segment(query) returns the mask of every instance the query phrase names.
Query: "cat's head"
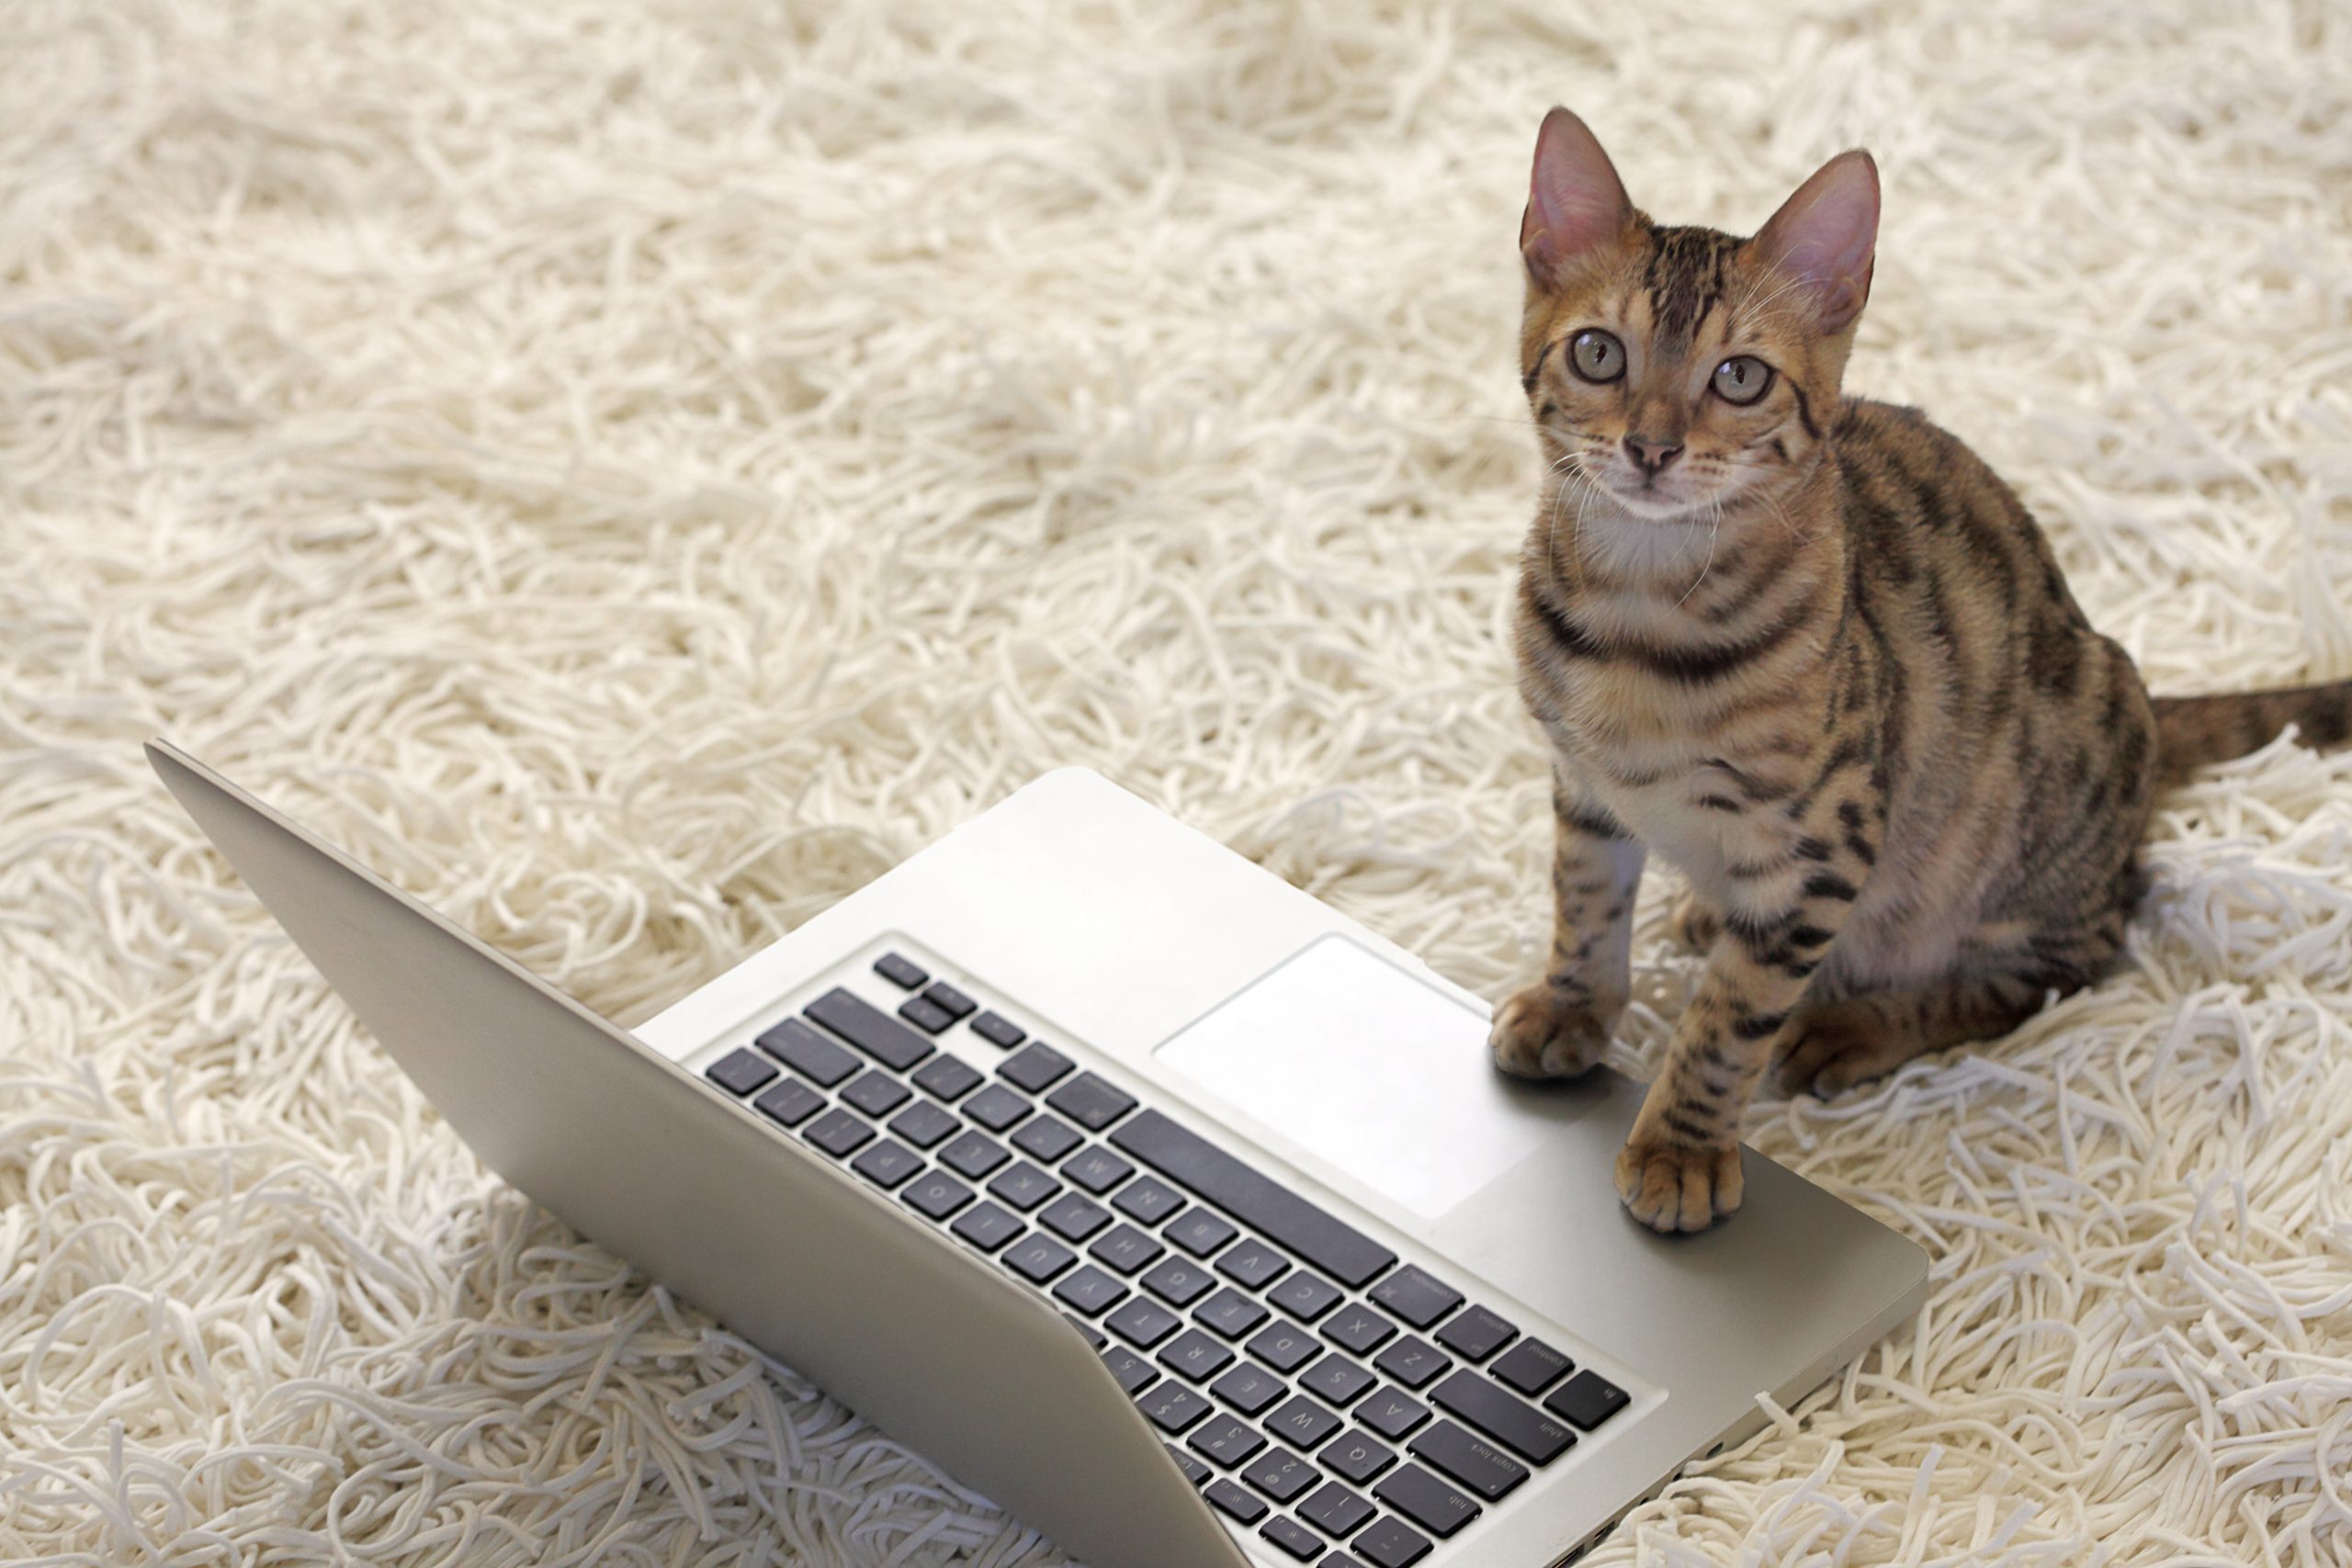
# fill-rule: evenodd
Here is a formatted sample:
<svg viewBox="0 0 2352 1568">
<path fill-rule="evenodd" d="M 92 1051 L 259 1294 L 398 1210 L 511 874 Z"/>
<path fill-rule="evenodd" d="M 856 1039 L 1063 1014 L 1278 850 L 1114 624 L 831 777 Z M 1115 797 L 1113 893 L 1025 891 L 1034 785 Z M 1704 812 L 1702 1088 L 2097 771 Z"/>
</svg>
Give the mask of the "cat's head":
<svg viewBox="0 0 2352 1568">
<path fill-rule="evenodd" d="M 1541 127 L 1521 242 L 1528 279 L 1521 361 L 1531 404 L 1554 449 L 1551 456 L 1639 518 L 1708 513 L 1774 491 L 1808 470 L 1838 402 L 1844 362 L 1870 287 L 1879 208 L 1876 168 L 1866 152 L 1844 152 L 1813 174 L 1753 238 L 1655 224 L 1631 203 L 1607 154 L 1576 114 L 1555 107 Z"/>
</svg>

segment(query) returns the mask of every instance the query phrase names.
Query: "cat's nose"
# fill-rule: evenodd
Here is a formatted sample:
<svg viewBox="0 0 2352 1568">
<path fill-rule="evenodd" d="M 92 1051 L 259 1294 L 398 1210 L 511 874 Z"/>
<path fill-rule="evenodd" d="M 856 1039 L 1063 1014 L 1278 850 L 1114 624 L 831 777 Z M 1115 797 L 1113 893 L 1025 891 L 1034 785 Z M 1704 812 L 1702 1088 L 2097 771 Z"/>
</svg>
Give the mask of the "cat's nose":
<svg viewBox="0 0 2352 1568">
<path fill-rule="evenodd" d="M 1629 435 L 1623 439 L 1623 446 L 1634 463 L 1650 479 L 1658 477 L 1680 456 L 1685 446 L 1679 442 L 1666 442 Z"/>
</svg>

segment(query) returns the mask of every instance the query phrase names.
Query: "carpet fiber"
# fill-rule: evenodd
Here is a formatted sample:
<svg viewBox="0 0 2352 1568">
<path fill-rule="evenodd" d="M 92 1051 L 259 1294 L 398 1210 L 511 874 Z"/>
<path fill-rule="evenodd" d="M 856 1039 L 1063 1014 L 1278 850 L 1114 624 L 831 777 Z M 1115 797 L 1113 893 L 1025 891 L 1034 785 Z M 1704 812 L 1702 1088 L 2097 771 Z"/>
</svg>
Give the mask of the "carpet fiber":
<svg viewBox="0 0 2352 1568">
<path fill-rule="evenodd" d="M 1056 1551 L 488 1178 L 345 1014 L 142 768 L 137 742 L 164 730 L 611 1015 L 641 1020 L 1049 765 L 1090 763 L 1498 998 L 1544 949 L 1544 766 L 1508 679 L 1506 589 L 1536 474 L 1512 359 L 1521 182 L 1543 107 L 1578 107 L 1653 212 L 1747 230 L 1826 154 L 1866 141 L 1885 172 L 1886 228 L 1852 385 L 1929 408 L 2020 486 L 2092 613 L 2175 692 L 2352 671 L 2352 34 L 2344 7 L 2314 3 L 1531 3 L 546 4 L 14 0 L 0 15 L 0 1558 L 57 1564 L 1050 1563 Z M 2352 1562 L 2352 763 L 2279 742 L 2166 802 L 2131 969 L 1985 1051 L 1929 1058 L 1844 1100 L 1761 1104 L 1757 1145 L 1919 1239 L 1935 1258 L 1929 1306 L 1836 1385 L 1638 1510 L 1599 1564 L 2301 1564 Z M 1620 1065 L 1646 1071 L 1695 974 L 1662 940 L 1668 884 L 1652 878 Z"/>
</svg>

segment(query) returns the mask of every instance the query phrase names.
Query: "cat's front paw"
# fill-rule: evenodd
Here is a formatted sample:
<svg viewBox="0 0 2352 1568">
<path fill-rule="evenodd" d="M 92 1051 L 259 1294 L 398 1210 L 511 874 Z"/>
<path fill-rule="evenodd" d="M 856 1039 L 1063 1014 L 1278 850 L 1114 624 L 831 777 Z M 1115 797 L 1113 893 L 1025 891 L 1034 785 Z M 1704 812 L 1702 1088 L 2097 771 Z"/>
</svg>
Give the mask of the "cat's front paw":
<svg viewBox="0 0 2352 1568">
<path fill-rule="evenodd" d="M 1744 1195 L 1744 1177 L 1737 1143 L 1696 1145 L 1646 1135 L 1637 1129 L 1618 1157 L 1614 1175 L 1619 1196 L 1634 1217 L 1654 1229 L 1668 1234 L 1702 1231 L 1738 1210 Z"/>
<path fill-rule="evenodd" d="M 1613 1019 L 1601 1017 L 1586 998 L 1547 982 L 1538 982 L 1510 998 L 1496 1011 L 1488 1042 L 1496 1067 L 1509 1075 L 1530 1078 L 1558 1078 L 1581 1075 L 1599 1063 L 1609 1042 Z"/>
</svg>

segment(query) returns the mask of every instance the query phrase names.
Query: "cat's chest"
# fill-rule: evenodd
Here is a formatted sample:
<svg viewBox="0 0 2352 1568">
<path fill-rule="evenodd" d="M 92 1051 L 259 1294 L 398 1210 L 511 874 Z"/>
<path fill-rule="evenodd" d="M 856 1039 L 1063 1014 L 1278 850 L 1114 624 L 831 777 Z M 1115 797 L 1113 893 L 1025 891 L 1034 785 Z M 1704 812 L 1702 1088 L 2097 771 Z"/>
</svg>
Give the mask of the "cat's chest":
<svg viewBox="0 0 2352 1568">
<path fill-rule="evenodd" d="M 1559 682 L 1537 712 L 1561 765 L 1585 795 L 1623 823 L 1650 852 L 1675 865 L 1702 888 L 1716 888 L 1727 867 L 1783 856 L 1795 828 L 1777 805 L 1793 795 L 1826 739 L 1826 716 L 1791 712 L 1781 722 L 1760 727 L 1714 710 L 1676 705 L 1673 693 L 1614 689 L 1606 680 Z"/>
<path fill-rule="evenodd" d="M 1744 805 L 1743 784 L 1752 785 L 1758 774 L 1727 758 L 1712 756 L 1702 741 L 1662 737 L 1638 743 L 1589 734 L 1563 722 L 1546 722 L 1544 727 L 1564 770 L 1577 780 L 1583 795 L 1624 825 L 1648 849 L 1701 882 L 1712 882 L 1724 864 L 1751 861 L 1769 847 L 1758 833 L 1759 818 Z"/>
</svg>

